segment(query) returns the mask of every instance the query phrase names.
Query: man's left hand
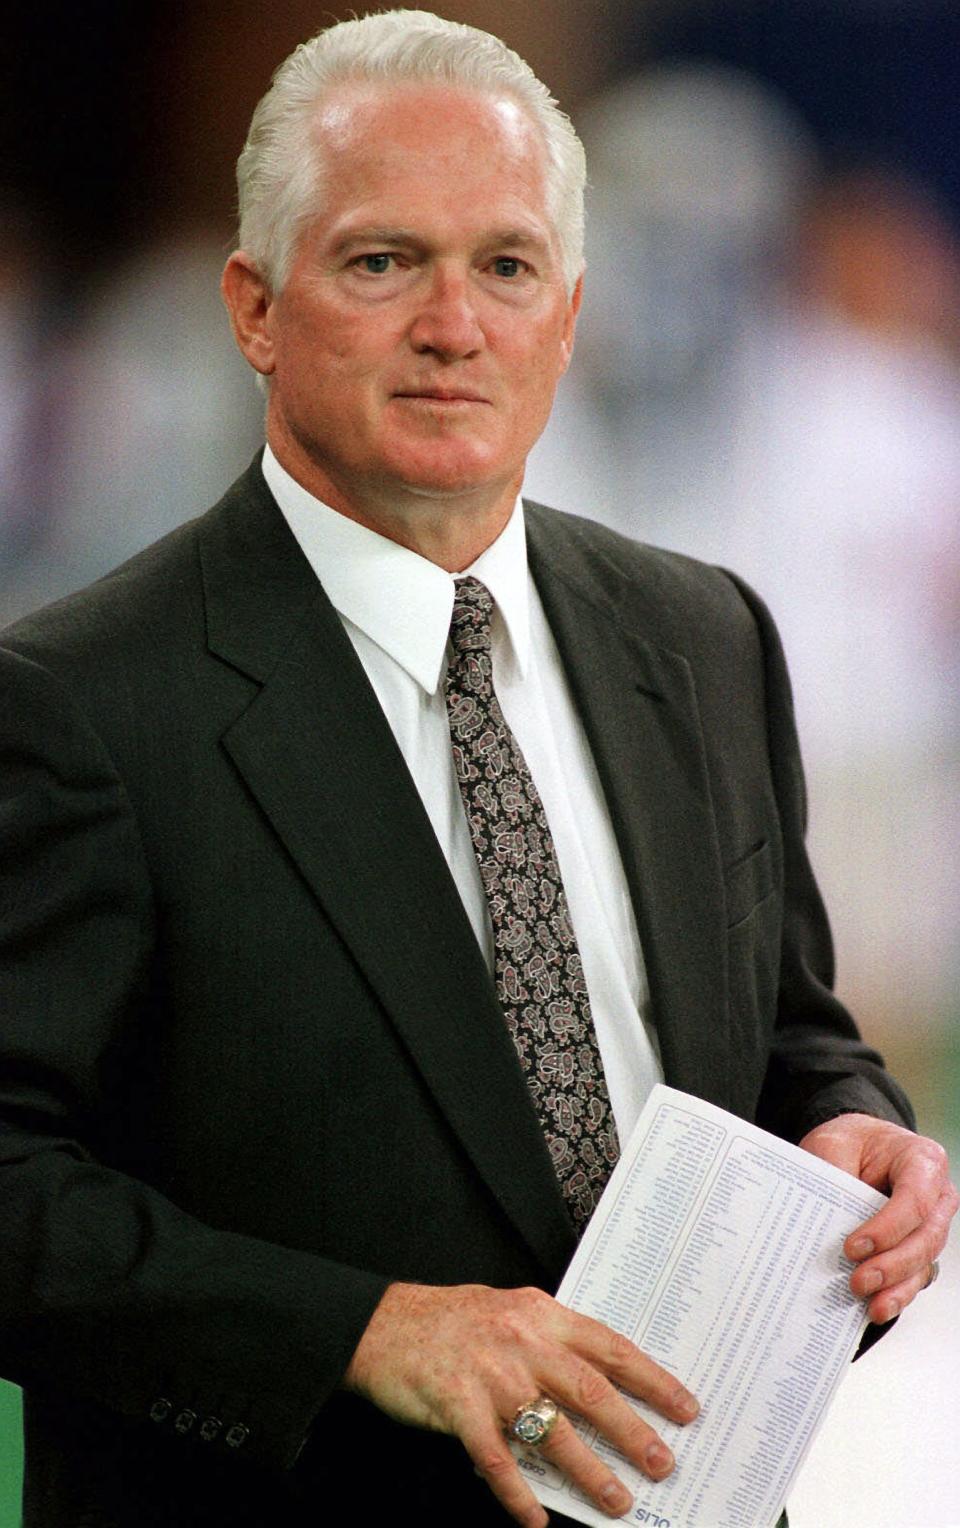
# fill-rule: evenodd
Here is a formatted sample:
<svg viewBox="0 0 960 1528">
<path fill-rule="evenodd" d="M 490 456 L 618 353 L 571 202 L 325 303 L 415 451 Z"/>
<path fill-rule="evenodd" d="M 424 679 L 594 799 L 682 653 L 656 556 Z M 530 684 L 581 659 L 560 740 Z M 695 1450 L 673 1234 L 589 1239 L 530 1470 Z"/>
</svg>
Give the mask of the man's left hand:
<svg viewBox="0 0 960 1528">
<path fill-rule="evenodd" d="M 850 1280 L 854 1294 L 869 1300 L 868 1315 L 875 1324 L 892 1321 L 932 1279 L 934 1265 L 945 1244 L 951 1220 L 960 1202 L 950 1178 L 946 1152 L 939 1144 L 899 1126 L 866 1115 L 849 1113 L 835 1118 L 809 1132 L 799 1143 L 803 1148 L 890 1195 L 889 1203 L 848 1237 L 844 1247 L 846 1255 L 858 1265 Z"/>
</svg>

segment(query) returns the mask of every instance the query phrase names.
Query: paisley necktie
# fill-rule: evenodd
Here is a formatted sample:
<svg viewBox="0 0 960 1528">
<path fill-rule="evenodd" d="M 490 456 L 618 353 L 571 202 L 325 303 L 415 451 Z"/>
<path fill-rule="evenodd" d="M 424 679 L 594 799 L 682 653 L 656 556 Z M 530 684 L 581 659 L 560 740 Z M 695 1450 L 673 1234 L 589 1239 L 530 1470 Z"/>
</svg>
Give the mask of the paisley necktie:
<svg viewBox="0 0 960 1528">
<path fill-rule="evenodd" d="M 453 652 L 446 678 L 446 700 L 455 767 L 492 922 L 497 994 L 531 1094 L 571 1218 L 579 1230 L 585 1225 L 615 1164 L 619 1148 L 584 976 L 553 842 L 541 799 L 521 750 L 505 720 L 493 686 L 491 648 L 492 595 L 480 581 L 469 576 L 457 582 L 450 634 Z"/>
</svg>

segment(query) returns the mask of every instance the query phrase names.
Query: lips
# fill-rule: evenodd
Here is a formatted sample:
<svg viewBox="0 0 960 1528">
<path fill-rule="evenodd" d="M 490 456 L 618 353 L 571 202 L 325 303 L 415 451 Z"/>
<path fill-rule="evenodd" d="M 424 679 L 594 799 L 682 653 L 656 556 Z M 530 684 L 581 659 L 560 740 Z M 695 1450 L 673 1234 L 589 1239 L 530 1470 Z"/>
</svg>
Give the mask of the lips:
<svg viewBox="0 0 960 1528">
<path fill-rule="evenodd" d="M 488 403 L 489 399 L 480 394 L 468 389 L 462 389 L 422 388 L 399 391 L 394 396 L 399 398 L 444 403 Z"/>
</svg>

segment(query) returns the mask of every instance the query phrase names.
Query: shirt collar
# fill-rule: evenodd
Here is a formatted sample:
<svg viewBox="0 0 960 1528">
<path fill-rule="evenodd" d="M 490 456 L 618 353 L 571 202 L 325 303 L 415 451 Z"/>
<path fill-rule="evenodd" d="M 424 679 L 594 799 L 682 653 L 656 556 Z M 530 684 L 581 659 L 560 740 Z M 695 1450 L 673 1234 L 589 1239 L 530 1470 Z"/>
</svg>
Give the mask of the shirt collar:
<svg viewBox="0 0 960 1528">
<path fill-rule="evenodd" d="M 341 514 L 308 492 L 282 467 L 267 444 L 262 461 L 264 477 L 296 539 L 338 613 L 361 630 L 403 668 L 429 695 L 435 692 L 445 671 L 447 644 L 454 597 L 455 578 L 425 558 Z M 507 524 L 495 542 L 464 572 L 483 581 L 495 600 L 494 637 L 497 641 L 497 613 L 502 621 L 502 635 L 522 676 L 526 671 L 529 652 L 528 574 L 522 502 L 518 499 Z"/>
</svg>

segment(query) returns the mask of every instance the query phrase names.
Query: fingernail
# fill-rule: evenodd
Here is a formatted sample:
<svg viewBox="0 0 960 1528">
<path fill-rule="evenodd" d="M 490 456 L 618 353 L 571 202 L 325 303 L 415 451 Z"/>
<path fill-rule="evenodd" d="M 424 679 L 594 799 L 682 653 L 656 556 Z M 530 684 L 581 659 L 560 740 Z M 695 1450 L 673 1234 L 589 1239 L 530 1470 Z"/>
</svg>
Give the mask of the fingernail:
<svg viewBox="0 0 960 1528">
<path fill-rule="evenodd" d="M 887 1312 L 884 1318 L 884 1322 L 888 1322 L 893 1320 L 899 1315 L 901 1307 L 898 1301 L 893 1300 L 887 1308 Z"/>
<path fill-rule="evenodd" d="M 699 1414 L 700 1406 L 696 1399 L 687 1392 L 675 1398 L 674 1408 L 678 1416 L 683 1419 L 692 1420 Z"/>
<path fill-rule="evenodd" d="M 654 1443 L 649 1446 L 645 1455 L 646 1466 L 650 1473 L 658 1475 L 666 1474 L 673 1468 L 674 1459 L 670 1450 L 663 1443 Z"/>
<path fill-rule="evenodd" d="M 851 1256 L 855 1259 L 861 1259 L 870 1256 L 875 1250 L 875 1245 L 872 1239 L 868 1237 L 864 1237 L 856 1240 L 852 1243 L 850 1248 Z"/>
<path fill-rule="evenodd" d="M 882 1287 L 884 1281 L 882 1272 L 878 1270 L 873 1270 L 865 1275 L 862 1281 L 862 1287 L 863 1293 L 868 1295 L 874 1293 Z"/>
<path fill-rule="evenodd" d="M 614 1480 L 603 1487 L 600 1493 L 602 1503 L 606 1509 L 618 1515 L 625 1513 L 633 1505 L 633 1498 L 621 1482 Z"/>
</svg>

